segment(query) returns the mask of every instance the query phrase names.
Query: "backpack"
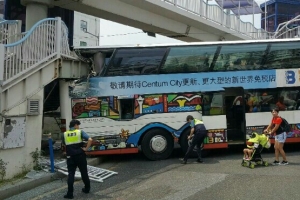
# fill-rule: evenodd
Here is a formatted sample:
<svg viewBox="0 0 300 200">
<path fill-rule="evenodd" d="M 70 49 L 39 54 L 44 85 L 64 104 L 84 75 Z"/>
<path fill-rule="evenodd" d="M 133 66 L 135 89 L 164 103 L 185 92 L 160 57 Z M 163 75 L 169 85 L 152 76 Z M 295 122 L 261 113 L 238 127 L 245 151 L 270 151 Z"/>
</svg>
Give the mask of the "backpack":
<svg viewBox="0 0 300 200">
<path fill-rule="evenodd" d="M 281 117 L 282 121 L 280 125 L 280 126 L 282 130 L 282 131 L 287 133 L 291 131 L 291 128 L 289 124 L 286 120 L 287 119 L 285 119 Z"/>
</svg>

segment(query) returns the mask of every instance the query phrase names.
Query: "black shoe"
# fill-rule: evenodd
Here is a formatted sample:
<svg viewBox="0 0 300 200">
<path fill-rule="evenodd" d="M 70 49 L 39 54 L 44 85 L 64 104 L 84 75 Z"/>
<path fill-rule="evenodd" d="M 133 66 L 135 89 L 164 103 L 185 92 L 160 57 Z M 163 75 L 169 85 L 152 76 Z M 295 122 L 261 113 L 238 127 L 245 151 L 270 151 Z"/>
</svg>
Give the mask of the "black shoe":
<svg viewBox="0 0 300 200">
<path fill-rule="evenodd" d="M 201 159 L 197 159 L 197 161 L 195 162 L 201 163 L 205 162 Z"/>
<path fill-rule="evenodd" d="M 82 192 L 87 194 L 87 192 L 88 194 L 90 190 L 85 188 L 82 188 Z"/>
<path fill-rule="evenodd" d="M 181 164 L 187 164 L 187 161 L 186 160 L 182 160 Z"/>
<path fill-rule="evenodd" d="M 272 164 L 273 165 L 279 165 L 280 163 L 280 162 L 275 160 Z"/>
<path fill-rule="evenodd" d="M 75 197 L 72 195 L 66 194 L 68 195 L 64 195 L 64 198 L 69 199 L 73 199 Z"/>
<path fill-rule="evenodd" d="M 289 164 L 288 161 L 283 161 L 278 165 L 288 165 Z"/>
</svg>

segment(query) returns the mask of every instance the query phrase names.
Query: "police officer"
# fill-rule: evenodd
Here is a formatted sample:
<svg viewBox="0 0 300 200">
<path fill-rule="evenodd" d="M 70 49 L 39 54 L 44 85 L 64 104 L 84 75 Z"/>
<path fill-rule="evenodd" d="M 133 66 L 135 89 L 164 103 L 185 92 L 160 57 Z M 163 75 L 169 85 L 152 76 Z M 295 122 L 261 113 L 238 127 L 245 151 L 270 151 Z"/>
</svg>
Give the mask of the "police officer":
<svg viewBox="0 0 300 200">
<path fill-rule="evenodd" d="M 76 120 L 72 120 L 69 125 L 70 129 L 68 131 L 64 132 L 62 139 L 63 143 L 66 147 L 65 147 L 67 159 L 68 177 L 68 191 L 64 198 L 71 199 L 73 199 L 74 183 L 74 178 L 77 166 L 79 168 L 83 182 L 84 182 L 85 186 L 86 187 L 82 188 L 82 192 L 87 193 L 89 193 L 90 189 L 90 181 L 88 176 L 87 167 L 87 163 L 86 156 L 85 152 L 88 150 L 92 143 L 92 138 L 89 137 L 84 131 L 80 130 L 79 129 L 80 121 Z M 88 141 L 87 145 L 84 149 L 83 144 L 83 139 Z"/>
<path fill-rule="evenodd" d="M 197 147 L 197 151 L 198 157 L 197 161 L 198 163 L 202 163 L 203 161 L 201 155 L 201 145 L 207 135 L 206 128 L 202 120 L 194 119 L 193 116 L 189 115 L 188 115 L 186 119 L 186 121 L 190 123 L 191 129 L 189 137 L 188 135 L 188 140 L 189 140 L 193 137 L 191 144 L 188 149 L 182 161 L 182 164 L 186 164 L 190 154 L 193 150 L 196 145 Z"/>
</svg>

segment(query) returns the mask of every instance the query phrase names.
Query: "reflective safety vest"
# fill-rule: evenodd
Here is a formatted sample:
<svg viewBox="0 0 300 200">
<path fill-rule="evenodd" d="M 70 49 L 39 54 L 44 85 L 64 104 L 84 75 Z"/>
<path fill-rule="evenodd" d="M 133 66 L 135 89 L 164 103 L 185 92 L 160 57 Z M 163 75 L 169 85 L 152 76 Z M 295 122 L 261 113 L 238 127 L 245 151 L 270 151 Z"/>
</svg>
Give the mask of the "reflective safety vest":
<svg viewBox="0 0 300 200">
<path fill-rule="evenodd" d="M 195 127 L 194 125 L 195 131 L 196 134 L 198 131 L 206 131 L 206 128 L 203 122 L 203 121 L 196 119 L 194 119 L 194 123 Z"/>
<path fill-rule="evenodd" d="M 81 134 L 81 130 L 70 130 L 65 132 L 64 133 L 64 137 L 65 143 L 66 145 L 79 144 L 83 142 Z"/>
<path fill-rule="evenodd" d="M 204 124 L 203 121 L 196 119 L 194 119 L 194 122 L 195 126 L 199 124 Z"/>
</svg>

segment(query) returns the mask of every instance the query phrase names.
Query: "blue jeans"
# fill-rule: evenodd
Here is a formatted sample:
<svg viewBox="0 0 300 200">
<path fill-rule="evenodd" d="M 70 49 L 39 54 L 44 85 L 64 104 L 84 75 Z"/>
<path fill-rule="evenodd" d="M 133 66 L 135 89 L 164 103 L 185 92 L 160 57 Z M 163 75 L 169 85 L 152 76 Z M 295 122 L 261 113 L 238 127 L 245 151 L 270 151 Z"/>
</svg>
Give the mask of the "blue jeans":
<svg viewBox="0 0 300 200">
<path fill-rule="evenodd" d="M 287 137 L 287 136 L 286 132 L 284 132 L 280 134 L 275 136 L 275 141 L 278 141 L 280 143 L 284 143 Z"/>
</svg>

